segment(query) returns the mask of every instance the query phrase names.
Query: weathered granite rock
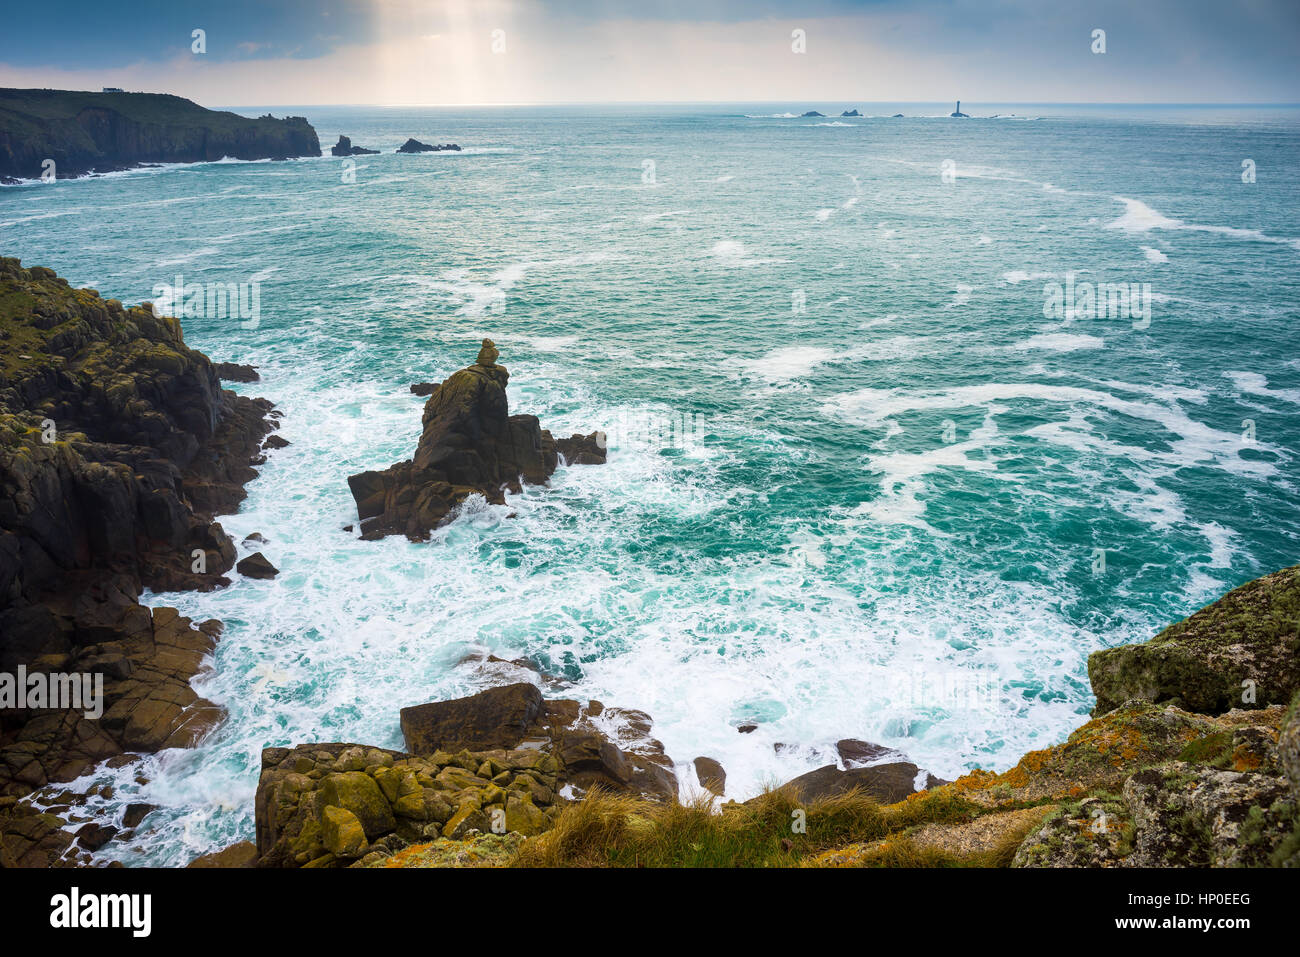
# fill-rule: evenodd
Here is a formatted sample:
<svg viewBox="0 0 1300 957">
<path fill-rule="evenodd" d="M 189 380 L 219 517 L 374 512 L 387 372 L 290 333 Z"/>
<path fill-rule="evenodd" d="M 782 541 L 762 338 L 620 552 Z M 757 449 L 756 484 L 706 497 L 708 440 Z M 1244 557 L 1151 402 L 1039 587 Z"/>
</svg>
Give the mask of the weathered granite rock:
<svg viewBox="0 0 1300 957">
<path fill-rule="evenodd" d="M 404 534 L 412 540 L 421 540 L 450 517 L 455 506 L 471 494 L 480 494 L 493 503 L 504 503 L 504 491 L 520 492 L 522 484 L 543 484 L 557 467 L 561 453 L 571 462 L 596 463 L 605 461 L 603 435 L 557 441 L 531 415 L 509 415 L 506 389 L 510 373 L 496 362 L 497 350 L 487 339 L 479 355 L 490 364 L 479 362 L 455 373 L 434 390 L 423 407 L 423 429 L 414 458 L 381 472 L 369 471 L 350 476 L 348 482 L 358 508 L 363 539 L 375 539 L 391 534 Z"/>
<path fill-rule="evenodd" d="M 400 722 L 408 753 L 427 754 L 439 751 L 510 749 L 518 745 L 543 710 L 543 698 L 537 687 L 530 683 L 523 682 L 484 691 L 467 697 L 403 708 L 400 713 Z"/>
<path fill-rule="evenodd" d="M 1094 714 L 1100 715 L 1130 699 L 1173 703 L 1189 711 L 1218 714 L 1235 707 L 1260 707 L 1270 704 L 1287 704 L 1300 688 L 1300 566 L 1294 566 L 1245 584 L 1182 621 L 1170 626 L 1148 642 L 1095 652 L 1088 661 L 1089 677 L 1098 702 Z"/>
<path fill-rule="evenodd" d="M 570 700 L 544 701 L 533 685 L 523 684 L 494 689 L 469 697 L 405 710 L 402 724 L 413 754 L 349 744 L 310 744 L 265 750 L 256 806 L 259 867 L 343 866 L 364 858 L 365 867 L 406 846 L 438 839 L 464 840 L 486 832 L 532 836 L 550 828 L 564 803 L 598 787 L 661 801 L 676 798 L 677 784 L 670 760 L 650 734 L 651 722 L 645 713 Z M 342 811 L 359 821 L 362 841 Z"/>
</svg>

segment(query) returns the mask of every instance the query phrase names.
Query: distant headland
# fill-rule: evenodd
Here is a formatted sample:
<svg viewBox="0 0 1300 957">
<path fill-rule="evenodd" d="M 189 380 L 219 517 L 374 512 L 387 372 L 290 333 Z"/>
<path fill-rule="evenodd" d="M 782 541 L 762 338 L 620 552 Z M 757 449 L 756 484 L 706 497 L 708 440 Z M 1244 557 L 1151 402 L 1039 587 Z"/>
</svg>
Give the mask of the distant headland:
<svg viewBox="0 0 1300 957">
<path fill-rule="evenodd" d="M 215 161 L 227 157 L 244 160 L 273 159 L 321 155 L 317 133 L 304 117 L 275 118 L 268 114 L 253 120 L 230 112 L 209 110 L 189 100 L 168 94 L 0 88 L 0 182 L 40 178 L 43 174 L 63 178 L 132 168 L 150 163 Z"/>
</svg>

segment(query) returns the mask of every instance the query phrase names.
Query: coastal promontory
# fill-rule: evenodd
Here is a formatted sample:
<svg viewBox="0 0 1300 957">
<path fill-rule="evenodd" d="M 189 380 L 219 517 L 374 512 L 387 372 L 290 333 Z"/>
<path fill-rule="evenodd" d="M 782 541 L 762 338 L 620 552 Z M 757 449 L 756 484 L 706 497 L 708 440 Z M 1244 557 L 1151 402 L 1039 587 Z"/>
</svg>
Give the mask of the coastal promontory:
<svg viewBox="0 0 1300 957">
<path fill-rule="evenodd" d="M 51 171 L 58 178 L 125 169 L 151 163 L 209 162 L 227 157 L 243 160 L 276 159 L 321 155 L 317 133 L 304 117 L 275 118 L 268 114 L 254 119 L 230 112 L 209 110 L 185 98 L 167 94 L 0 88 L 0 180 L 36 179 Z"/>
</svg>

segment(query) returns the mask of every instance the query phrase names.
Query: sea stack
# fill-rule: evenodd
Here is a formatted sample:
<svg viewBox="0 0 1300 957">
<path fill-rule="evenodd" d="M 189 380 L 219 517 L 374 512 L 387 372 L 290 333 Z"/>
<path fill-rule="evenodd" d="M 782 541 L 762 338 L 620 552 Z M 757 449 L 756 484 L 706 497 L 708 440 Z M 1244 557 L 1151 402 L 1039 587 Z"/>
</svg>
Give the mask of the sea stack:
<svg viewBox="0 0 1300 957">
<path fill-rule="evenodd" d="M 412 540 L 422 540 L 451 517 L 454 507 L 470 495 L 479 494 L 492 503 L 504 504 L 504 491 L 520 492 L 523 484 L 544 484 L 563 460 L 570 464 L 602 464 L 606 459 L 605 436 L 599 432 L 556 439 L 530 414 L 509 415 L 506 391 L 509 371 L 497 362 L 499 352 L 491 339 L 484 339 L 474 364 L 453 374 L 431 392 L 423 410 L 423 431 L 413 459 L 393 465 L 385 471 L 366 471 L 347 479 L 358 508 L 362 538 L 375 539 L 391 534 L 404 534 Z"/>
</svg>

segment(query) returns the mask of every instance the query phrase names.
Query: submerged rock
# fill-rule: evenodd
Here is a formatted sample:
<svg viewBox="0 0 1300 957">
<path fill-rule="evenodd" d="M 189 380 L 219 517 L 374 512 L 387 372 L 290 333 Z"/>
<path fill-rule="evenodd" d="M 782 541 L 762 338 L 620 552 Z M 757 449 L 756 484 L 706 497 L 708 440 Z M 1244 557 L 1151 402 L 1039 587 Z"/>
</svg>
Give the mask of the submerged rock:
<svg viewBox="0 0 1300 957">
<path fill-rule="evenodd" d="M 357 505 L 363 539 L 375 539 L 391 534 L 404 534 L 413 541 L 427 538 L 430 531 L 450 518 L 453 508 L 471 494 L 480 494 L 491 503 L 504 504 L 504 491 L 520 492 L 522 484 L 543 484 L 558 466 L 561 454 L 569 464 L 597 464 L 605 461 L 604 436 L 600 433 L 556 441 L 532 415 L 509 415 L 507 396 L 508 370 L 497 363 L 498 353 L 491 341 L 485 339 L 476 363 L 453 374 L 430 393 L 422 415 L 423 430 L 414 458 L 381 472 L 367 471 L 347 479 Z"/>
</svg>

